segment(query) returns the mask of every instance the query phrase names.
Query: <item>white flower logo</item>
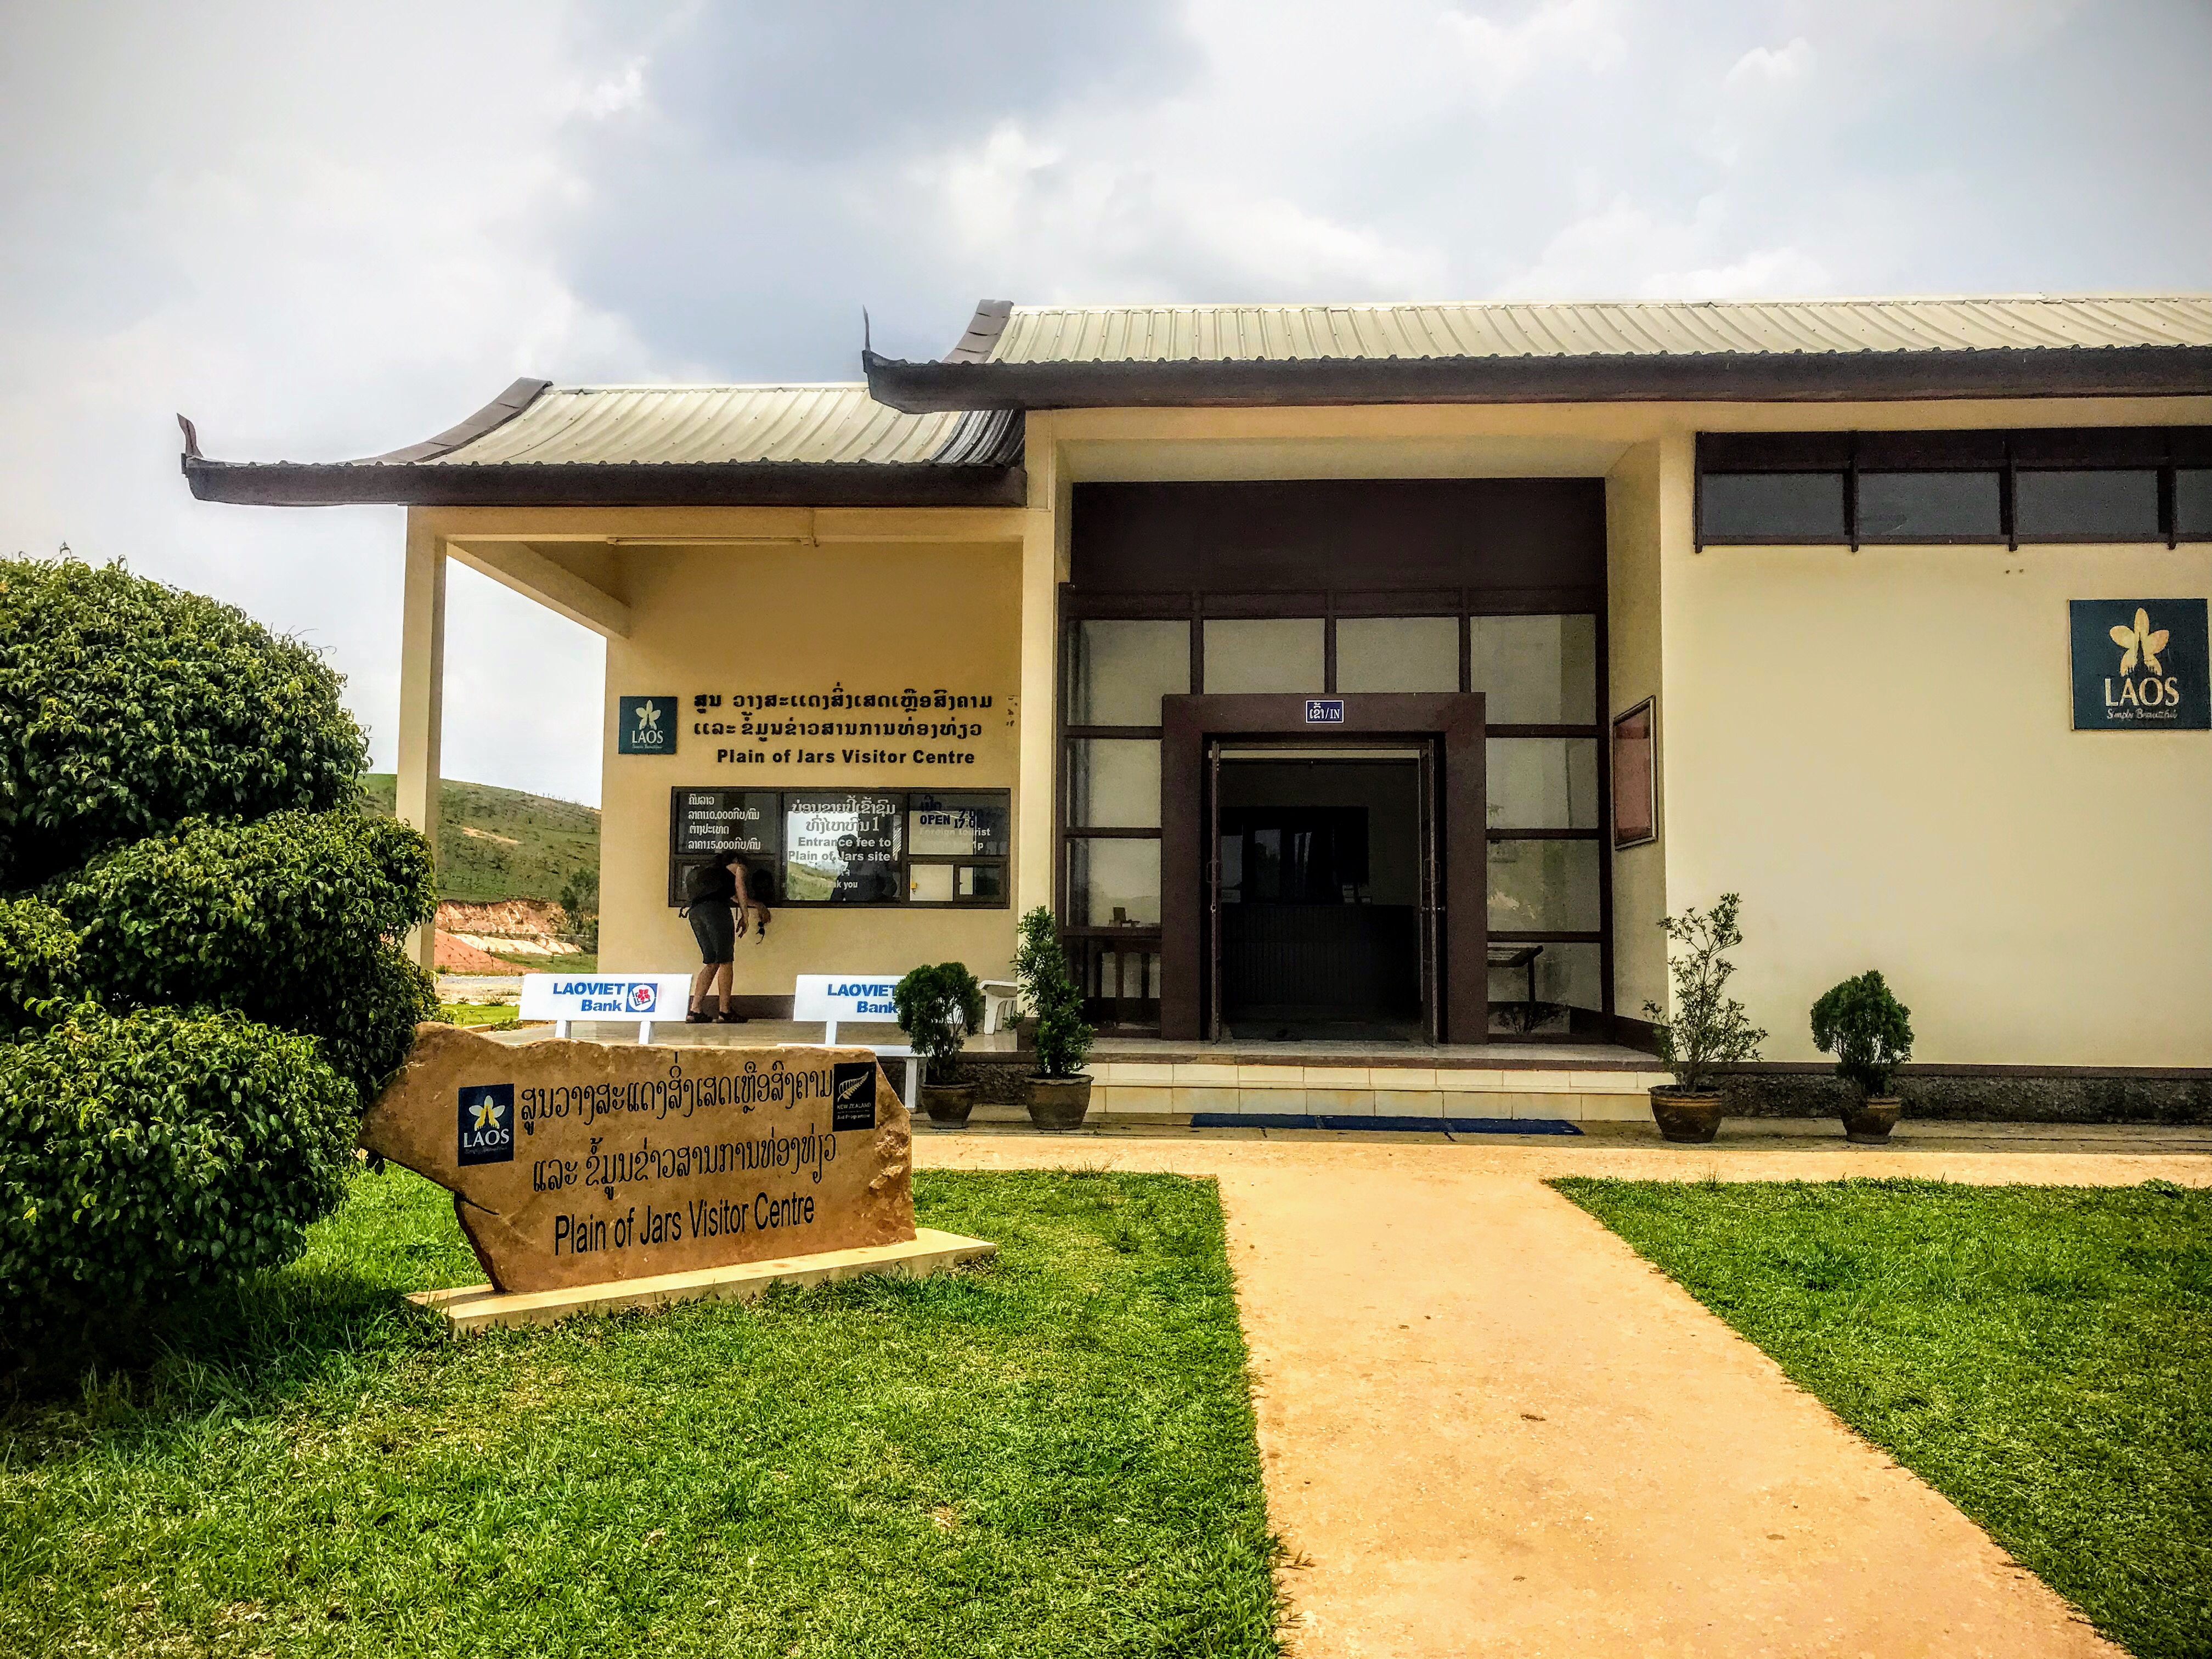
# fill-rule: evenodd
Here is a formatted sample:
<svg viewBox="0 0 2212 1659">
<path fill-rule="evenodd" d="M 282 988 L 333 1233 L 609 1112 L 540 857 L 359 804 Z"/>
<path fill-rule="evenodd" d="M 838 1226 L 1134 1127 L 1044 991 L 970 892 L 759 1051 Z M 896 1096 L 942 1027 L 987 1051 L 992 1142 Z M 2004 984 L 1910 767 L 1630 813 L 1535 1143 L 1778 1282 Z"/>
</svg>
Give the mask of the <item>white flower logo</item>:
<svg viewBox="0 0 2212 1659">
<path fill-rule="evenodd" d="M 657 732 L 660 717 L 660 710 L 657 704 L 648 702 L 640 703 L 636 708 L 637 722 L 641 732 Z M 2162 644 L 2164 638 L 2162 634 L 2160 637 Z M 2139 611 L 2138 621 L 2142 617 Z"/>
<path fill-rule="evenodd" d="M 2151 674 L 2163 673 L 2158 653 L 2165 649 L 2169 640 L 2169 629 L 2151 630 L 2146 610 L 2137 608 L 2132 629 L 2124 625 L 2113 626 L 2108 635 L 2123 653 L 2119 671 L 2123 677 L 2134 672 L 2139 659 Z"/>
</svg>

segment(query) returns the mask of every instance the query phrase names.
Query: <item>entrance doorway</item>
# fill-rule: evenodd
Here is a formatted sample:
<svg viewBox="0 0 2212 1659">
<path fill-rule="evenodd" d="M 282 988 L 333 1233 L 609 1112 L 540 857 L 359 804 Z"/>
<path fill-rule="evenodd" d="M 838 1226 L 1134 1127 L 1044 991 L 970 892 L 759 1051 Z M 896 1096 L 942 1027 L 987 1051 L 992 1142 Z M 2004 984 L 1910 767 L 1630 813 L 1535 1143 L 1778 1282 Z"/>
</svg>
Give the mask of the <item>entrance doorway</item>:
<svg viewBox="0 0 2212 1659">
<path fill-rule="evenodd" d="M 1461 1044 L 1487 1040 L 1484 696 L 1479 693 L 1377 693 L 1314 698 L 1276 692 L 1164 696 L 1161 701 L 1161 1036 L 1172 1041 L 1334 1035 L 1315 1028 L 1335 1024 L 1352 1042 L 1393 1036 Z"/>
<path fill-rule="evenodd" d="M 1218 1036 L 1231 1040 L 1418 1040 L 1429 1036 L 1434 963 L 1424 946 L 1423 917 L 1433 910 L 1435 863 L 1425 775 L 1429 758 L 1425 746 L 1215 744 L 1212 753 L 1215 856 L 1209 874 Z"/>
</svg>

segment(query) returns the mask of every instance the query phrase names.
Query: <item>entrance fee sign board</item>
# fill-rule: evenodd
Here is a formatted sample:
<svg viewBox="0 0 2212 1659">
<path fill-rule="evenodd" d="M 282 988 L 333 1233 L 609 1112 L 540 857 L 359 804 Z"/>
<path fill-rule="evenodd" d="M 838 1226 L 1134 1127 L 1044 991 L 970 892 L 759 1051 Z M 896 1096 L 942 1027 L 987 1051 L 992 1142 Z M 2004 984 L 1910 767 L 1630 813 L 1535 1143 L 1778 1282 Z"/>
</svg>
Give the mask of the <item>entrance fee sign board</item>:
<svg viewBox="0 0 2212 1659">
<path fill-rule="evenodd" d="M 2208 602 L 2198 599 L 2072 600 L 2069 613 L 2074 729 L 2093 731 L 2212 730 L 2212 672 L 2208 672 Z"/>
<path fill-rule="evenodd" d="M 408 1060 L 363 1117 L 362 1146 L 452 1190 L 459 1220 L 494 1285 L 501 1291 L 552 1291 L 915 1240 L 908 1115 L 869 1050 L 633 1047 L 554 1040 L 511 1048 L 457 1027 L 423 1024 Z"/>
</svg>

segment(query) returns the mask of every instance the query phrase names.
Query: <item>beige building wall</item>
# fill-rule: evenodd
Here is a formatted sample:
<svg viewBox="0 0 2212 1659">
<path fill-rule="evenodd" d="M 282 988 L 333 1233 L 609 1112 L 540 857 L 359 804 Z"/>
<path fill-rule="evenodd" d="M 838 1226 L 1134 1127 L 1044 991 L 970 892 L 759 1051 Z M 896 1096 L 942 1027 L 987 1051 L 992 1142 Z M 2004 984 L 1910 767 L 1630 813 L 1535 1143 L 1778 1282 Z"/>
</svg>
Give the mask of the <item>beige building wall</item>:
<svg viewBox="0 0 2212 1659">
<path fill-rule="evenodd" d="M 1666 673 L 1662 727 L 1668 903 L 1677 908 L 1739 890 L 1747 938 L 1733 988 L 1770 1034 L 1766 1059 L 1819 1060 L 1808 1030 L 1810 1003 L 1840 978 L 1876 967 L 1912 1011 L 1920 1061 L 2009 1065 L 2208 1066 L 2212 1058 L 2212 733 L 2072 732 L 2068 599 L 2212 596 L 2212 550 L 2143 546 L 1708 548 L 1662 538 Z"/>
<path fill-rule="evenodd" d="M 602 851 L 602 962 L 623 972 L 693 970 L 699 955 L 688 924 L 667 902 L 670 796 L 674 787 L 1017 788 L 1022 547 L 1018 543 L 937 544 L 843 542 L 806 544 L 635 547 L 622 549 L 620 593 L 632 612 L 628 636 L 610 638 L 606 666 Z M 990 695 L 993 707 L 972 716 L 985 730 L 969 744 L 927 743 L 928 749 L 973 748 L 975 764 L 717 763 L 716 750 L 914 749 L 911 738 L 780 738 L 768 744 L 693 733 L 695 693 L 721 693 L 726 708 L 705 718 L 731 719 L 726 698 L 738 692 L 828 692 L 841 683 L 848 691 L 916 689 Z M 779 908 L 766 941 L 739 940 L 733 981 L 739 994 L 787 995 L 799 973 L 901 973 L 924 962 L 960 959 L 981 977 L 1004 977 L 1014 943 L 1014 909 L 785 908 Z M 678 697 L 681 737 L 672 757 L 617 754 L 618 698 L 645 694 Z"/>
<path fill-rule="evenodd" d="M 1662 441 L 1656 439 L 1634 446 L 1614 467 L 1606 480 L 1607 562 L 1607 690 L 1600 715 L 1608 752 L 1610 720 L 1648 698 L 1654 699 L 1654 731 L 1658 741 L 1657 839 L 1613 853 L 1613 934 L 1615 1011 L 1638 1018 L 1646 1002 L 1667 1003 L 1666 947 L 1658 923 L 1667 912 L 1663 711 L 1661 699 L 1663 648 L 1660 586 L 1662 535 L 1686 533 L 1686 526 L 1665 522 L 1670 504 L 1679 520 L 1682 505 L 1662 500 Z"/>
</svg>

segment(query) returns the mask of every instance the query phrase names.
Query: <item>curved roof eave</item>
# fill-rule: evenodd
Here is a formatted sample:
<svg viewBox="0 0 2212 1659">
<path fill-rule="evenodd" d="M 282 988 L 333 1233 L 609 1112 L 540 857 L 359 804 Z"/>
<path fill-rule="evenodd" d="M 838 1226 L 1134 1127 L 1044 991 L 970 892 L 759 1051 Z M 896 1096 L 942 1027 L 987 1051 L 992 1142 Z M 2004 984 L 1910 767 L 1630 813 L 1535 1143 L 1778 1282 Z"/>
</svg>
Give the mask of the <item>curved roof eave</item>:
<svg viewBox="0 0 2212 1659">
<path fill-rule="evenodd" d="M 182 467 L 192 495 L 201 501 L 265 506 L 346 505 L 619 507 L 675 506 L 1024 506 L 1027 498 L 1026 474 L 1021 465 L 922 463 L 492 463 L 460 466 L 402 463 L 361 464 L 238 463 L 215 461 L 187 453 Z"/>
</svg>

